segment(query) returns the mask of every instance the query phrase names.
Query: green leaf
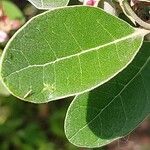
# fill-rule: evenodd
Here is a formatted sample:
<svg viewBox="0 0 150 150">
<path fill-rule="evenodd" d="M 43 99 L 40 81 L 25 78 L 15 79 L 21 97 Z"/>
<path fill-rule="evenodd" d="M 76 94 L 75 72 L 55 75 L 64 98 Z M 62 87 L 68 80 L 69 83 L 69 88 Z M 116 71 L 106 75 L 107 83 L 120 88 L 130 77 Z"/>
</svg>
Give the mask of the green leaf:
<svg viewBox="0 0 150 150">
<path fill-rule="evenodd" d="M 28 0 L 29 2 L 33 4 L 33 5 L 39 9 L 51 9 L 57 7 L 66 6 L 68 4 L 69 0 Z"/>
<path fill-rule="evenodd" d="M 105 84 L 99 87 L 88 93 L 85 93 L 76 97 L 71 104 L 69 108 L 66 116 L 65 125 L 65 129 L 66 135 L 70 142 L 74 144 L 81 147 L 99 147 L 107 144 L 127 134 L 133 130 L 138 125 L 139 125 L 150 112 L 150 78 L 149 74 L 150 70 L 150 42 L 145 42 L 142 47 L 140 51 L 132 63 L 123 71 L 114 78 Z"/>
<path fill-rule="evenodd" d="M 133 59 L 139 50 L 143 41 L 143 37 L 148 31 L 141 29 L 135 29 L 125 22 L 109 14 L 98 8 L 83 6 L 77 6 L 75 7 L 66 7 L 46 12 L 29 21 L 26 25 L 17 32 L 7 45 L 3 54 L 1 74 L 3 81 L 11 92 L 14 95 L 24 100 L 37 103 L 50 101 L 74 95 L 88 91 L 95 88 L 112 78 L 127 66 Z"/>
<path fill-rule="evenodd" d="M 10 94 L 7 89 L 6 89 L 1 81 L 0 82 L 0 96 L 9 96 Z"/>
<path fill-rule="evenodd" d="M 23 22 L 22 23 L 26 22 L 25 21 L 25 18 L 21 11 L 20 10 L 15 4 L 10 1 L 6 0 L 2 0 L 0 3 L 0 6 L 1 4 L 5 14 L 6 15 L 12 20 L 16 20 L 17 19 Z"/>
<path fill-rule="evenodd" d="M 3 85 L 1 77 L 0 78 L 0 96 L 9 96 L 10 94 L 4 85 Z M 2 50 L 0 48 L 0 63 L 1 65 L 1 60 Z"/>
</svg>

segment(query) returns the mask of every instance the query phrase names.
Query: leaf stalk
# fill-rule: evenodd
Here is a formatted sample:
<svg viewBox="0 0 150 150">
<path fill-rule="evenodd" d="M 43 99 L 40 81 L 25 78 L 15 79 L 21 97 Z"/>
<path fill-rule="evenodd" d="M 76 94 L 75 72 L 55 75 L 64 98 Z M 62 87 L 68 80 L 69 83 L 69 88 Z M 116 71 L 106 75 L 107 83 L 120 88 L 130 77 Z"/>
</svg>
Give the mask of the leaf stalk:
<svg viewBox="0 0 150 150">
<path fill-rule="evenodd" d="M 140 18 L 137 16 L 137 15 L 132 9 L 127 1 L 128 0 L 124 0 L 120 2 L 121 4 L 120 5 L 126 9 L 124 10 L 127 10 L 129 14 L 139 25 L 145 29 L 150 30 L 150 24 L 145 22 Z"/>
</svg>

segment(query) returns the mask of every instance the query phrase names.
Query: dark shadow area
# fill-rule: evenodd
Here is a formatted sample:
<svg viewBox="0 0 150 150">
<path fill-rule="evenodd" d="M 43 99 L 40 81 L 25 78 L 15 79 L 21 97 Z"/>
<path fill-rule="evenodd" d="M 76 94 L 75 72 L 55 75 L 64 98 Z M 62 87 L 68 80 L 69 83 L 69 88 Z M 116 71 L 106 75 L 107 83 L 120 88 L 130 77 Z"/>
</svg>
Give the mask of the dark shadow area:
<svg viewBox="0 0 150 150">
<path fill-rule="evenodd" d="M 26 0 L 13 0 L 14 3 L 19 6 L 21 10 L 25 8 L 27 4 L 28 4 L 30 3 Z"/>
<path fill-rule="evenodd" d="M 144 81 L 150 81 L 150 77 L 148 73 L 150 70 L 150 65 L 147 64 L 147 68 L 145 62 L 149 59 L 150 53 L 150 43 L 146 42 L 148 43 L 144 43 L 140 51 L 134 60 L 124 71 L 120 73 L 114 78 L 105 84 L 94 90 L 89 93 L 87 112 L 87 117 L 86 119 L 89 127 L 94 134 L 99 138 L 103 140 L 107 140 L 117 138 L 127 134 L 133 130 L 139 123 L 143 121 L 150 111 L 150 93 L 146 93 L 146 91 L 143 87 L 143 81 L 145 85 L 144 85 L 147 90 L 150 91 L 150 86 Z M 144 79 L 141 79 L 141 74 L 140 76 L 139 70 L 145 65 L 142 72 L 144 76 Z M 130 84 L 126 89 L 125 86 L 130 80 Z M 124 88 L 124 92 L 120 92 L 123 90 Z"/>
</svg>

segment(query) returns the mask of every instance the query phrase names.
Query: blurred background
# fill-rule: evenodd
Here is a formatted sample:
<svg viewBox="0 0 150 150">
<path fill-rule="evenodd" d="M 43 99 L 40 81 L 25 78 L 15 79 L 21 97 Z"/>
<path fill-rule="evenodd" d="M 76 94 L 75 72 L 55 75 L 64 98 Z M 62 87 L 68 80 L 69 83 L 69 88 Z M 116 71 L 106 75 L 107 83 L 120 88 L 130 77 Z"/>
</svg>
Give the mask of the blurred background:
<svg viewBox="0 0 150 150">
<path fill-rule="evenodd" d="M 65 136 L 64 131 L 64 120 L 66 113 L 68 107 L 73 98 L 69 98 L 44 104 L 37 105 L 25 102 L 18 99 L 10 95 L 8 91 L 7 91 L 0 82 L 0 150 L 88 150 L 84 148 L 78 148 L 69 143 Z M 0 52 L 1 54 L 7 42 L 14 33 L 28 20 L 34 16 L 42 12 L 38 10 L 28 2 L 25 0 L 0 0 Z M 127 136 L 106 146 L 102 148 L 98 148 L 97 150 L 150 150 L 150 120 L 148 117 L 137 129 Z M 79 2 L 75 0 L 71 0 L 69 5 L 79 4 Z M 144 14 L 143 16 L 147 19 L 147 16 Z"/>
</svg>

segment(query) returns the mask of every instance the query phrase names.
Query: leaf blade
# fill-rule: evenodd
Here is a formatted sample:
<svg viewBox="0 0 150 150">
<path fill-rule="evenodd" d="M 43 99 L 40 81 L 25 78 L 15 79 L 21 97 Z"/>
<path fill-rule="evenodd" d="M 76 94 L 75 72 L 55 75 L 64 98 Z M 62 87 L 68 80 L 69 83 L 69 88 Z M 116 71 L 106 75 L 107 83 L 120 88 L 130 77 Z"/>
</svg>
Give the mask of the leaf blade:
<svg viewBox="0 0 150 150">
<path fill-rule="evenodd" d="M 138 51 L 143 40 L 143 37 L 147 31 L 140 29 L 139 30 L 135 29 L 128 24 L 115 17 L 108 14 L 101 9 L 84 6 L 69 7 L 57 9 L 42 14 L 28 22 L 24 27 L 17 32 L 5 48 L 5 52 L 3 55 L 2 69 L 1 71 L 3 80 L 9 89 L 13 94 L 21 99 L 39 103 L 58 99 L 85 92 L 91 90 L 109 80 L 126 67 L 132 60 Z M 85 15 L 85 11 L 87 17 L 84 21 Z M 91 19 L 93 23 L 91 24 Z M 90 24 L 90 26 L 86 25 Z"/>
<path fill-rule="evenodd" d="M 114 78 L 105 84 L 89 93 L 86 93 L 79 96 L 72 102 L 68 110 L 65 121 L 65 131 L 68 139 L 72 143 L 78 146 L 85 147 L 99 147 L 107 144 L 127 134 L 133 130 L 138 124 L 142 122 L 145 117 L 149 114 L 149 108 L 150 104 L 149 100 L 150 96 L 148 92 L 150 88 L 149 83 L 150 79 L 148 74 L 150 69 L 150 56 L 149 47 L 150 43 L 145 42 L 142 48 L 139 53 L 136 57 L 134 61 L 123 71 Z"/>
</svg>

